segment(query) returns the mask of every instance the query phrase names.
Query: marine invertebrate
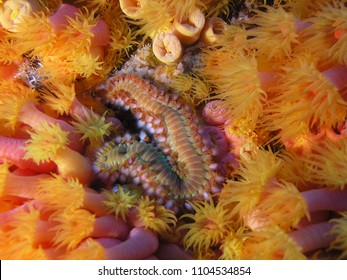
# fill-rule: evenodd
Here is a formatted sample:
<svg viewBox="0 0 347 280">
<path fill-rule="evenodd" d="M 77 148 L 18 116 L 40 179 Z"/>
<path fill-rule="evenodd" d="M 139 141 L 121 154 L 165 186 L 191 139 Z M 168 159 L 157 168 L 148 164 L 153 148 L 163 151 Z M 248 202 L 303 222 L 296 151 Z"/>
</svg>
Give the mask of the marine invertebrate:
<svg viewBox="0 0 347 280">
<path fill-rule="evenodd" d="M 0 62 L 6 65 L 12 65 L 13 67 L 13 64 L 18 66 L 23 62 L 23 58 L 20 54 L 18 50 L 15 42 L 8 37 L 6 32 L 0 27 L 0 53 L 1 55 Z"/>
<path fill-rule="evenodd" d="M 222 130 L 217 127 L 213 126 L 204 126 L 200 129 L 201 131 L 200 135 L 201 134 L 204 138 L 203 143 L 211 150 L 211 154 L 213 157 L 213 159 L 220 163 L 220 161 L 229 151 L 229 144 L 227 140 L 226 136 Z"/>
<path fill-rule="evenodd" d="M 347 189 L 339 190 L 340 189 L 335 190 L 331 190 L 322 188 L 323 189 L 314 189 L 302 192 L 301 194 L 305 200 L 307 206 L 307 210 L 312 213 L 313 212 L 324 210 L 328 210 L 337 212 L 340 211 L 346 211 L 347 207 L 345 203 L 347 196 Z"/>
<path fill-rule="evenodd" d="M 228 120 L 225 114 L 227 110 L 223 106 L 221 101 L 219 100 L 215 100 L 208 102 L 204 107 L 202 111 L 202 116 L 204 117 L 205 121 L 212 125 L 221 125 L 225 123 Z"/>
<path fill-rule="evenodd" d="M 111 215 L 111 213 L 115 215 L 116 219 L 120 218 L 125 221 L 131 209 L 135 206 L 137 202 L 140 194 L 136 192 L 136 187 L 130 185 L 131 189 L 129 186 L 124 185 L 122 186 L 115 186 L 111 191 L 105 189 L 102 193 L 105 198 L 103 203 L 107 209 L 107 213 Z"/>
<path fill-rule="evenodd" d="M 55 82 L 43 81 L 44 86 L 40 91 L 40 96 L 44 101 L 46 107 L 51 109 L 56 112 L 60 115 L 66 114 L 70 114 L 73 110 L 73 105 L 79 101 L 76 101 L 75 83 L 67 84 L 69 83 Z"/>
<path fill-rule="evenodd" d="M 95 15 L 95 10 L 81 9 L 68 4 L 62 4 L 53 15 L 49 15 L 50 10 L 46 7 L 45 12 L 37 12 L 25 18 L 25 24 L 21 23 L 18 26 L 17 31 L 6 35 L 6 37 L 13 41 L 16 48 L 20 54 L 25 54 L 29 57 L 39 57 L 42 63 L 43 67 L 37 69 L 41 77 L 50 78 L 53 80 L 65 81 L 69 80 L 71 82 L 77 77 L 88 77 L 98 72 L 109 71 L 108 67 L 103 68 L 102 65 L 104 61 L 105 52 L 104 52 L 110 41 L 110 33 L 108 24 L 102 19 Z M 30 36 L 26 32 L 29 25 L 31 29 Z M 76 53 L 70 50 L 76 49 Z"/>
<path fill-rule="evenodd" d="M 9 170 L 10 165 L 6 162 L 0 164 L 0 198 L 8 195 L 12 195 L 20 197 L 29 198 L 34 198 L 37 188 L 38 183 L 45 179 L 51 177 L 46 174 L 41 174 L 32 176 L 28 176 L 18 175 L 15 174 Z"/>
<path fill-rule="evenodd" d="M 93 112 L 93 107 L 89 108 L 81 103 L 76 96 L 76 83 L 70 83 L 72 84 L 56 81 L 47 80 L 42 82 L 43 87 L 40 91 L 40 97 L 45 101 L 45 107 L 49 108 L 60 115 L 70 115 L 75 121 L 70 122 L 74 128 L 74 132 L 81 136 L 81 141 L 83 142 L 88 139 L 89 139 L 91 145 L 96 146 L 103 138 L 105 136 L 109 134 L 111 124 L 114 125 L 114 130 L 122 127 L 120 121 L 115 118 L 106 118 L 107 111 L 104 111 L 103 116 Z"/>
<path fill-rule="evenodd" d="M 332 231 L 331 231 L 334 225 L 334 223 L 330 221 L 324 222 L 315 224 L 293 231 L 288 234 L 290 238 L 294 240 L 302 252 L 304 253 L 316 250 L 319 248 L 325 248 L 329 247 L 331 243 L 335 240 L 335 237 Z"/>
<path fill-rule="evenodd" d="M 300 33 L 299 39 L 302 43 L 298 47 L 298 51 L 307 52 L 318 53 L 320 54 L 318 59 L 321 66 L 330 67 L 335 64 L 347 64 L 347 56 L 344 50 L 346 48 L 347 40 L 347 35 L 346 31 L 347 25 L 346 17 L 347 13 L 347 8 L 341 1 L 337 1 L 329 1 L 324 4 L 318 5 L 319 9 L 308 18 L 305 21 L 312 23 Z"/>
<path fill-rule="evenodd" d="M 310 218 L 310 211 L 314 210 L 313 207 L 321 204 L 321 201 L 312 199 L 313 193 L 310 197 L 310 193 L 306 193 L 306 197 L 311 200 L 306 202 L 304 193 L 300 193 L 296 186 L 288 182 L 280 180 L 278 181 L 273 181 L 273 184 L 269 187 L 265 187 L 258 202 L 249 216 L 244 219 L 248 226 L 254 230 L 269 225 L 276 225 L 285 230 L 288 230 L 298 225 L 299 222 L 305 217 Z"/>
<path fill-rule="evenodd" d="M 26 16 L 24 20 L 22 20 L 16 24 L 16 31 L 8 34 L 7 36 L 14 41 L 18 52 L 22 55 L 26 53 L 30 54 L 32 56 L 38 55 L 40 56 L 49 55 L 57 39 L 57 36 L 54 30 L 49 21 L 49 17 L 42 11 L 39 11 Z M 29 33 L 28 28 L 31 28 Z"/>
<path fill-rule="evenodd" d="M 47 259 L 48 257 L 45 253 L 42 247 L 43 243 L 50 242 L 54 235 L 55 232 L 49 231 L 51 224 L 42 217 L 42 210 L 29 203 L 26 210 L 24 207 L 17 210 L 15 213 L 11 213 L 10 218 L 5 221 L 5 226 L 2 227 L 1 236 L 1 257 L 7 259 Z M 7 240 L 9 242 L 2 242 L 3 240 Z"/>
<path fill-rule="evenodd" d="M 282 163 L 280 158 L 270 151 L 260 150 L 255 150 L 253 154 L 248 155 L 241 155 L 240 166 L 235 172 L 235 178 L 226 181 L 221 193 L 220 200 L 224 205 L 230 209 L 233 215 L 238 214 L 240 218 L 248 216 L 254 209 L 260 200 L 263 193 L 266 188 L 271 188 L 275 182 L 274 179 L 281 167 Z"/>
<path fill-rule="evenodd" d="M 295 19 L 294 15 L 286 11 L 282 7 L 274 8 L 266 5 L 266 11 L 255 10 L 255 16 L 250 19 L 249 23 L 258 25 L 254 28 L 250 28 L 246 33 L 251 37 L 248 41 L 251 47 L 257 48 L 256 54 L 260 59 L 267 60 L 275 59 L 278 61 L 283 61 L 291 56 L 294 48 L 299 44 L 298 35 L 296 30 Z"/>
<path fill-rule="evenodd" d="M 261 71 L 258 70 L 258 63 L 254 54 L 248 55 L 240 53 L 235 53 L 224 47 L 220 48 L 208 48 L 204 49 L 200 56 L 202 60 L 202 67 L 196 70 L 211 84 L 215 86 L 212 92 L 213 96 L 208 99 L 220 99 L 222 106 L 226 109 L 228 118 L 234 121 L 242 119 L 249 120 L 250 127 L 254 126 L 263 113 L 263 107 L 268 95 L 262 87 L 262 78 Z M 223 71 L 218 70 L 223 67 Z"/>
<path fill-rule="evenodd" d="M 125 14 L 129 17 L 135 19 L 139 18 L 140 11 L 140 7 L 141 8 L 146 5 L 146 1 L 142 0 L 143 1 L 122 0 L 119 1 L 120 7 L 124 13 Z"/>
<path fill-rule="evenodd" d="M 196 118 L 191 110 L 178 102 L 177 97 L 166 95 L 150 84 L 136 76 L 123 74 L 112 78 L 107 81 L 105 99 L 111 104 L 124 106 L 132 112 L 137 118 L 137 125 L 153 136 L 153 143 L 132 141 L 128 144 L 119 144 L 115 141 L 108 142 L 98 153 L 94 167 L 100 177 L 107 180 L 111 183 L 118 178 L 122 180 L 128 178 L 135 184 L 141 183 L 143 187 L 150 196 L 159 196 L 160 202 L 172 207 L 174 200 L 180 201 L 179 204 L 183 204 L 185 199 L 205 195 L 218 186 L 215 175 L 211 168 L 211 160 L 209 152 L 203 150 L 202 140 L 194 123 Z M 140 140 L 144 140 L 145 134 L 140 134 Z"/>
<path fill-rule="evenodd" d="M 294 58 L 288 65 L 282 67 L 283 72 L 280 76 L 278 82 L 272 89 L 280 94 L 272 99 L 271 104 L 265 111 L 264 122 L 265 130 L 272 131 L 280 130 L 275 138 L 279 139 L 283 141 L 294 139 L 313 130 L 318 130 L 330 127 L 344 120 L 347 113 L 347 109 L 343 87 L 346 82 L 346 74 L 345 67 L 334 67 L 321 72 L 318 67 L 314 62 L 315 58 L 308 54 Z"/>
<path fill-rule="evenodd" d="M 87 110 L 83 110 L 85 115 L 81 116 L 75 115 L 76 122 L 72 122 L 78 133 L 82 134 L 80 140 L 84 143 L 87 139 L 89 143 L 88 148 L 88 155 L 94 156 L 96 151 L 102 144 L 104 140 L 104 137 L 110 135 L 111 129 L 116 130 L 121 126 L 120 121 L 114 118 L 115 122 L 110 122 L 112 121 L 106 122 L 105 116 L 107 112 L 100 116 L 92 111 L 88 112 Z"/>
<path fill-rule="evenodd" d="M 116 220 L 113 215 L 108 215 L 97 217 L 85 209 L 76 209 L 75 211 L 67 212 L 63 211 L 55 212 L 49 220 L 57 224 L 50 229 L 55 233 L 52 240 L 55 246 L 60 247 L 66 247 L 68 250 L 75 249 L 83 239 L 90 237 L 112 237 L 124 240 L 128 234 L 129 228 L 125 222 L 121 220 Z"/>
<path fill-rule="evenodd" d="M 248 229 L 242 226 L 237 229 L 238 230 L 233 230 L 229 231 L 228 235 L 223 239 L 220 246 L 220 251 L 221 249 L 222 253 L 219 258 L 219 259 L 226 260 L 239 260 L 244 258 L 244 244 L 248 237 L 247 234 Z"/>
<path fill-rule="evenodd" d="M 139 30 L 135 33 L 145 35 L 145 37 L 149 37 L 153 38 L 157 34 L 170 30 L 174 16 L 173 9 L 168 7 L 168 1 L 140 0 L 142 1 L 121 0 L 120 3 L 122 10 L 129 18 L 134 19 L 132 23 L 140 26 Z"/>
<path fill-rule="evenodd" d="M 157 59 L 166 64 L 172 64 L 178 62 L 182 55 L 182 48 L 180 40 L 174 34 L 170 33 L 160 33 L 155 36 L 153 40 L 152 49 L 153 47 L 153 52 L 157 58 Z"/>
<path fill-rule="evenodd" d="M 195 9 L 188 17 L 186 20 L 180 20 L 176 18 L 173 22 L 172 27 L 172 33 L 177 36 L 181 43 L 186 46 L 194 43 L 199 39 L 200 35 L 201 32 L 205 24 L 205 18 L 201 10 L 199 9 Z"/>
<path fill-rule="evenodd" d="M 4 81 L 0 84 L 2 91 L 0 95 L 1 96 L 0 109 L 0 119 L 6 121 L 4 125 L 11 131 L 11 135 L 15 134 L 20 126 L 24 124 L 31 126 L 33 128 L 37 128 L 44 122 L 48 122 L 56 124 L 65 131 L 70 132 L 74 131 L 74 127 L 65 121 L 47 115 L 36 107 L 37 103 L 38 92 L 27 87 L 18 80 L 12 80 Z M 76 150 L 80 150 L 81 146 L 77 135 L 72 133 L 69 135 L 70 147 Z"/>
<path fill-rule="evenodd" d="M 227 25 L 221 18 L 217 17 L 213 17 L 208 19 L 207 19 L 203 28 L 201 31 L 200 39 L 204 44 L 208 45 L 216 42 L 219 38 L 222 33 L 226 30 L 227 26 Z"/>
<path fill-rule="evenodd" d="M 59 47 L 69 47 L 72 45 L 77 49 L 82 51 L 91 47 L 100 46 L 106 46 L 109 42 L 109 30 L 108 26 L 102 19 L 98 19 L 94 14 L 93 10 L 81 9 L 76 13 L 74 18 L 68 17 L 68 26 L 67 24 L 63 30 L 62 28 L 59 38 L 63 44 L 59 45 Z M 70 40 L 66 45 L 63 40 Z"/>
<path fill-rule="evenodd" d="M 267 227 L 257 231 L 248 232 L 248 237 L 244 245 L 246 248 L 244 252 L 248 254 L 244 255 L 246 259 L 285 259 L 289 260 L 298 259 L 306 259 L 305 253 L 322 248 L 328 247 L 335 237 L 330 233 L 334 223 L 326 222 L 311 225 L 301 229 L 288 233 L 275 226 Z"/>
<path fill-rule="evenodd" d="M 17 26 L 18 22 L 22 21 L 26 16 L 41 9 L 39 1 L 33 0 L 8 0 L 1 3 L 0 12 L 0 24 L 5 28 L 10 31 L 17 31 Z"/>
<path fill-rule="evenodd" d="M 177 219 L 173 211 L 168 209 L 161 205 L 158 205 L 156 201 L 150 200 L 148 196 L 141 198 L 134 210 L 135 214 L 135 221 L 133 221 L 134 225 L 137 227 L 143 226 L 145 229 L 149 229 L 157 233 L 162 236 L 169 232 L 171 232 L 173 227 L 175 227 Z"/>
<path fill-rule="evenodd" d="M 9 79 L 14 78 L 14 77 L 17 72 L 19 67 L 17 64 L 13 63 L 7 65 L 5 64 L 0 63 L 0 81 Z M 0 56 L 1 54 L 1 49 L 0 51 Z"/>
<path fill-rule="evenodd" d="M 327 64 L 318 52 L 308 54 L 304 44 L 316 35 L 302 36 L 318 21 L 315 16 L 337 1 L 329 0 L 323 5 L 315 1 L 273 1 L 274 9 L 261 6 L 260 10 L 246 11 L 236 18 L 233 8 L 245 1 L 187 0 L 129 0 L 93 1 L 79 0 L 75 7 L 56 1 L 40 0 L 45 12 L 30 15 L 18 25 L 18 32 L 0 30 L 0 66 L 9 64 L 11 72 L 1 84 L 2 91 L 18 87 L 11 76 L 19 68 L 19 76 L 32 90 L 33 99 L 25 89 L 16 91 L 9 103 L 1 96 L 3 115 L 0 121 L 0 161 L 7 179 L 0 201 L 0 257 L 80 259 L 126 258 L 130 259 L 164 257 L 191 258 L 181 248 L 182 243 L 197 258 L 225 259 L 264 258 L 302 258 L 311 255 L 305 251 L 331 247 L 343 252 L 344 243 L 329 246 L 329 239 L 322 238 L 330 230 L 329 215 L 340 216 L 337 212 L 345 209 L 346 193 L 345 185 L 346 91 L 346 67 L 332 58 Z M 189 19 L 197 9 L 207 20 L 211 17 L 222 25 L 209 29 L 216 41 L 206 40 L 182 51 L 177 61 L 166 64 L 155 57 L 149 44 L 141 47 L 129 59 L 131 46 L 171 31 L 176 23 L 195 26 Z M 11 181 L 11 176 L 32 177 L 36 172 L 44 179 L 25 193 Z M 338 43 L 339 60 L 346 32 L 341 16 L 329 33 Z M 41 155 L 54 145 L 56 150 L 51 153 L 69 155 L 55 164 L 53 154 L 45 163 L 24 158 Z M 85 164 L 86 168 L 79 174 L 70 172 L 77 162 Z M 301 71 L 313 73 L 310 79 L 298 79 L 293 74 Z M 295 8 L 303 5 L 306 14 L 297 21 Z M 305 241 L 302 234 L 310 233 L 315 228 L 311 244 Z M 66 148 L 68 141 L 76 144 L 77 155 Z M 176 243 L 159 247 L 162 252 L 157 251 L 159 239 Z M 90 180 L 90 164 L 94 159 L 95 180 Z M 200 118 L 203 104 L 213 100 L 202 113 L 209 127 Z M 113 128 L 121 122 L 107 117 L 114 114 L 122 120 L 122 127 Z M 25 99 L 23 107 L 20 92 L 27 93 L 30 105 Z M 79 101 L 93 105 L 92 109 L 82 106 Z M 275 24 L 281 16 L 287 24 Z M 211 197 L 211 193 L 219 193 L 226 178 L 222 193 Z M 100 34 L 103 38 L 100 45 L 95 40 Z M 36 147 L 32 146 L 35 137 L 40 138 Z M 269 23 L 270 16 L 277 16 L 276 21 Z M 34 117 L 43 113 L 52 118 Z M 27 67 L 31 62 L 38 62 L 36 67 Z M 214 17 L 222 14 L 226 22 Z M 118 228 L 124 233 L 115 238 Z M 171 248 L 176 255 L 167 257 Z M 21 120 L 21 111 L 29 114 Z M 70 125 L 64 129 L 61 119 Z M 114 76 L 108 79 L 107 74 L 112 70 Z M 302 67 L 300 59 L 310 65 Z M 199 40 L 205 40 L 203 29 Z M 300 220 L 306 214 L 311 220 Z M 27 241 L 23 235 L 24 231 L 28 232 Z M 137 72 L 138 76 L 123 74 Z M 32 26 L 33 33 L 25 33 Z M 272 49 L 269 41 L 276 41 Z M 93 88 L 106 78 L 105 83 Z M 338 230 L 343 237 L 342 226 Z"/>
<path fill-rule="evenodd" d="M 170 82 L 170 87 L 176 90 L 182 98 L 184 102 L 193 107 L 194 107 L 200 104 L 209 97 L 210 93 L 210 87 L 209 83 L 202 79 L 198 75 L 192 74 L 187 74 L 181 73 L 183 74 L 178 74 L 173 76 Z"/>
<path fill-rule="evenodd" d="M 67 27 L 66 26 L 69 22 L 69 18 L 74 18 L 78 12 L 78 8 L 72 5 L 64 3 L 62 3 L 55 12 L 56 13 L 53 14 L 49 17 L 49 21 L 55 33 L 57 33 L 63 29 Z"/>
<path fill-rule="evenodd" d="M 157 237 L 152 231 L 141 228 L 133 228 L 130 232 L 128 239 L 123 242 L 117 242 L 118 244 L 113 241 L 111 246 L 101 240 L 90 238 L 88 239 L 75 250 L 69 252 L 64 258 L 67 259 L 102 259 L 125 260 L 134 260 L 143 259 L 148 256 L 155 252 L 158 247 L 159 242 Z"/>
<path fill-rule="evenodd" d="M 190 205 L 195 210 L 195 214 L 185 214 L 181 216 L 181 219 L 188 218 L 194 222 L 184 224 L 179 226 L 178 230 L 188 230 L 183 239 L 183 243 L 186 248 L 192 248 L 197 251 L 205 252 L 212 246 L 217 245 L 228 233 L 233 215 L 226 209 L 224 207 L 222 203 L 214 203 L 211 197 L 209 201 L 191 202 Z"/>
<path fill-rule="evenodd" d="M 34 196 L 36 201 L 43 205 L 47 209 L 51 211 L 73 211 L 76 209 L 83 208 L 88 210 L 98 216 L 108 214 L 108 209 L 104 202 L 107 201 L 107 197 L 103 194 L 98 193 L 82 184 L 75 178 L 65 178 L 61 175 L 57 174 L 52 174 L 52 176 L 47 175 L 37 182 Z"/>
<path fill-rule="evenodd" d="M 36 164 L 33 160 L 29 159 L 24 159 L 25 152 L 24 149 L 27 140 L 23 139 L 12 138 L 3 136 L 0 135 L 0 159 L 2 162 L 5 161 L 25 170 L 26 169 L 41 173 L 46 173 L 51 172 L 56 169 L 56 165 L 52 162 Z"/>
<path fill-rule="evenodd" d="M 309 218 L 311 213 L 324 210 L 331 211 L 341 211 L 345 209 L 345 190 L 312 189 L 317 186 L 318 182 L 313 186 L 314 179 L 306 179 L 306 188 L 302 191 L 293 184 L 296 180 L 291 176 L 286 174 L 285 177 L 288 182 L 283 180 L 282 168 L 286 168 L 287 173 L 291 174 L 290 167 L 285 164 L 285 159 L 278 158 L 271 153 L 263 151 L 257 151 L 256 153 L 247 157 L 241 155 L 240 168 L 235 171 L 235 179 L 228 180 L 223 189 L 221 195 L 221 201 L 230 207 L 231 211 L 235 212 L 240 215 L 250 228 L 255 229 L 263 227 L 267 225 L 274 224 L 285 230 L 295 227 L 305 216 Z M 260 170 L 256 171 L 259 167 L 254 160 L 258 162 L 262 161 L 264 166 L 268 166 L 266 173 Z M 306 167 L 302 167 L 305 171 L 303 177 L 308 176 L 309 172 Z M 325 179 L 338 181 L 339 176 L 334 175 L 332 179 Z M 252 179 L 251 173 L 256 174 L 262 174 L 262 176 L 257 175 Z M 337 168 L 333 168 L 334 171 L 338 172 Z M 338 159 L 333 162 L 340 162 Z M 328 167 L 324 169 L 332 169 Z"/>
<path fill-rule="evenodd" d="M 91 164 L 88 158 L 85 157 L 78 152 L 73 150 L 68 147 L 69 142 L 68 137 L 68 133 L 64 131 L 57 125 L 46 122 L 41 124 L 41 126 L 37 128 L 32 132 L 30 132 L 31 138 L 26 141 L 26 146 L 22 149 L 26 152 L 23 158 L 26 159 L 31 159 L 36 163 L 54 161 L 57 165 L 59 172 L 65 177 L 74 177 L 79 179 L 83 183 L 89 182 L 91 174 Z"/>
<path fill-rule="evenodd" d="M 345 259 L 347 254 L 346 246 L 347 222 L 347 214 L 344 210 L 344 212 L 341 212 L 341 216 L 331 220 L 334 224 L 331 231 L 332 234 L 336 235 L 336 237 L 334 241 L 330 244 L 330 248 L 340 250 L 341 252 L 339 256 L 340 259 Z"/>
<path fill-rule="evenodd" d="M 346 179 L 345 172 L 347 163 L 346 159 L 347 149 L 347 139 L 345 138 L 340 139 L 340 141 L 334 141 L 328 138 L 327 138 L 319 145 L 315 145 L 312 149 L 312 153 L 308 154 L 303 160 L 307 169 L 306 175 L 309 181 L 315 184 L 321 185 L 331 189 L 335 189 L 340 188 L 341 190 L 345 189 L 346 185 Z"/>
</svg>

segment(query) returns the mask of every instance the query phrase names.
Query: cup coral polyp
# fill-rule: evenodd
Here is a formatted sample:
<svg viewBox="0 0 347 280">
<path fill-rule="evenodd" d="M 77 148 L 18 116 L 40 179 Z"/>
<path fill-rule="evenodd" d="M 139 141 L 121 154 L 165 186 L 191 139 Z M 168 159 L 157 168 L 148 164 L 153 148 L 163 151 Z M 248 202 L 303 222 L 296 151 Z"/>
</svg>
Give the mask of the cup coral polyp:
<svg viewBox="0 0 347 280">
<path fill-rule="evenodd" d="M 282 61 L 287 58 L 291 57 L 293 50 L 298 43 L 298 35 L 296 31 L 295 18 L 293 14 L 287 12 L 281 7 L 276 9 L 271 7 L 267 7 L 265 12 L 259 10 L 255 11 L 255 16 L 250 21 L 250 23 L 255 24 L 256 28 L 250 28 L 246 33 L 251 37 L 249 40 L 250 46 L 257 48 L 257 54 L 261 59 L 270 60 L 274 59 L 277 61 Z"/>
<path fill-rule="evenodd" d="M 92 0 L 64 1 L 6 0 L 0 6 L 0 259 L 277 259 L 346 258 L 346 231 L 347 107 L 346 8 L 345 1 L 331 0 L 252 1 L 180 0 Z"/>
<path fill-rule="evenodd" d="M 179 226 L 178 230 L 188 230 L 183 239 L 184 246 L 188 248 L 192 248 L 196 251 L 207 251 L 209 247 L 213 246 L 218 244 L 228 232 L 228 225 L 230 222 L 232 215 L 225 209 L 221 203 L 215 205 L 211 197 L 209 202 L 205 201 L 193 203 L 191 203 L 191 207 L 195 210 L 195 214 L 185 214 L 180 218 L 188 218 L 192 220 L 192 223 L 182 224 L 184 225 Z"/>
<path fill-rule="evenodd" d="M 187 22 L 181 22 L 177 19 L 176 18 L 173 22 L 173 34 L 175 34 L 184 45 L 190 45 L 197 41 L 199 38 L 201 32 L 205 24 L 205 18 L 202 12 L 198 9 L 195 9 L 189 16 Z"/>
<path fill-rule="evenodd" d="M 347 110 L 347 104 L 344 98 L 344 93 L 339 90 L 345 83 L 344 79 L 338 78 L 345 75 L 344 67 L 340 68 L 331 69 L 327 72 L 320 72 L 309 54 L 305 56 L 300 56 L 290 62 L 288 66 L 283 67 L 283 73 L 280 77 L 277 85 L 272 89 L 280 93 L 270 101 L 273 105 L 265 110 L 265 114 L 264 121 L 266 128 L 272 131 L 280 130 L 279 136 L 282 141 L 289 140 L 307 132 L 310 129 L 320 129 L 330 127 L 340 122 L 345 118 Z M 336 72 L 334 74 L 328 72 Z"/>
<path fill-rule="evenodd" d="M 59 172 L 65 177 L 77 177 L 81 182 L 85 183 L 89 182 L 91 174 L 91 164 L 88 158 L 85 157 L 76 151 L 72 150 L 67 146 L 69 142 L 68 137 L 68 133 L 60 129 L 60 127 L 51 123 L 42 123 L 42 125 L 33 132 L 31 132 L 31 138 L 27 140 L 27 145 L 23 148 L 26 152 L 24 159 L 31 159 L 36 163 L 53 161 L 57 164 Z"/>
<path fill-rule="evenodd" d="M 332 1 L 325 4 L 321 4 L 319 10 L 315 12 L 312 16 L 306 19 L 307 22 L 312 23 L 300 33 L 299 40 L 303 43 L 298 46 L 298 50 L 303 52 L 320 53 L 319 60 L 320 64 L 327 66 L 330 66 L 336 64 L 340 64 L 347 65 L 347 56 L 344 50 L 347 41 L 347 34 L 343 31 L 347 29 L 347 24 L 346 20 L 347 10 L 346 6 L 340 1 Z"/>
</svg>

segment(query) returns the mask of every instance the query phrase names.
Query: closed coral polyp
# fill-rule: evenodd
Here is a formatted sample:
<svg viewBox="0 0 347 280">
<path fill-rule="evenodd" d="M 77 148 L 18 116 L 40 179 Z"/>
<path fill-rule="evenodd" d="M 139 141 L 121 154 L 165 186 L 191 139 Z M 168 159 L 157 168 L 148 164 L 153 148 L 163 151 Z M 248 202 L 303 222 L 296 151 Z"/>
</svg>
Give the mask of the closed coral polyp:
<svg viewBox="0 0 347 280">
<path fill-rule="evenodd" d="M 145 0 L 140 0 L 142 1 L 136 0 L 120 0 L 119 3 L 122 10 L 127 16 L 133 19 L 138 19 L 141 14 L 140 10 L 141 8 L 146 2 Z"/>
<path fill-rule="evenodd" d="M 222 19 L 217 17 L 214 17 L 207 20 L 201 32 L 200 40 L 207 45 L 216 42 L 226 29 L 226 24 Z"/>
<path fill-rule="evenodd" d="M 175 19 L 173 22 L 173 34 L 176 35 L 183 45 L 190 45 L 192 44 L 198 40 L 201 32 L 205 24 L 205 18 L 201 11 L 202 10 L 196 9 L 189 17 L 187 21 L 183 21 L 181 22 Z"/>
<path fill-rule="evenodd" d="M 161 33 L 163 34 L 159 34 L 154 38 L 153 43 L 153 52 L 157 58 L 157 59 L 166 64 L 171 64 L 175 63 L 181 58 L 182 54 L 182 48 L 181 44 L 179 40 L 174 34 L 168 33 Z"/>
</svg>

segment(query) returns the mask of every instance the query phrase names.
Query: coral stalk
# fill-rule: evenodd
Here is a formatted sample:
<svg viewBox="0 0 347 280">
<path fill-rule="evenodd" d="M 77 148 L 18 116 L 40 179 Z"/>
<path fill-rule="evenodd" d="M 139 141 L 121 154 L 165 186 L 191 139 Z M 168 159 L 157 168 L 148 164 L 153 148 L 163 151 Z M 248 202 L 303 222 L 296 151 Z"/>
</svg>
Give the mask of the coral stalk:
<svg viewBox="0 0 347 280">
<path fill-rule="evenodd" d="M 25 153 L 26 140 L 22 139 L 11 138 L 0 136 L 0 161 L 5 160 L 13 164 L 22 169 L 29 169 L 41 173 L 45 173 L 53 171 L 56 169 L 56 165 L 52 162 L 38 164 L 33 161 L 29 159 L 29 160 L 24 159 Z"/>
<path fill-rule="evenodd" d="M 110 38 L 109 28 L 106 22 L 100 19 L 96 22 L 96 25 L 90 29 L 90 31 L 93 35 L 93 36 L 91 40 L 91 46 L 94 47 L 99 46 L 104 47 L 108 45 L 109 44 Z"/>
<path fill-rule="evenodd" d="M 69 132 L 73 131 L 73 127 L 66 122 L 61 120 L 58 120 L 47 115 L 41 111 L 37 109 L 33 102 L 30 102 L 24 105 L 23 105 L 21 109 L 21 113 L 19 117 L 19 120 L 31 126 L 32 127 L 38 127 L 43 122 L 51 122 L 57 124 L 64 130 Z"/>
<path fill-rule="evenodd" d="M 12 195 L 27 198 L 34 198 L 38 183 L 42 180 L 51 177 L 46 174 L 42 174 L 31 176 L 22 176 L 14 174 L 8 170 L 9 165 L 3 162 L 0 166 L 0 197 L 7 195 Z"/>
<path fill-rule="evenodd" d="M 303 253 L 305 253 L 319 249 L 326 248 L 334 241 L 335 237 L 334 235 L 330 233 L 332 228 L 334 224 L 330 222 L 324 222 L 322 223 L 314 224 L 297 230 L 292 232 L 288 234 L 290 238 L 292 238 L 300 248 Z"/>
<path fill-rule="evenodd" d="M 57 164 L 59 172 L 66 177 L 75 177 L 79 179 L 83 183 L 88 183 L 91 178 L 91 164 L 88 158 L 84 157 L 79 153 L 67 147 L 58 150 L 55 155 L 53 161 Z"/>
<path fill-rule="evenodd" d="M 129 232 L 129 228 L 127 224 L 121 220 L 116 220 L 114 216 L 115 215 L 107 215 L 96 218 L 96 219 L 93 231 L 90 234 L 91 237 L 106 237 L 108 236 L 115 237 L 118 239 L 123 240 L 127 237 Z"/>
<path fill-rule="evenodd" d="M 85 241 L 76 249 L 70 252 L 62 258 L 69 259 L 98 259 L 121 260 L 142 260 L 152 255 L 158 247 L 159 242 L 157 236 L 149 230 L 142 228 L 133 228 L 126 240 L 122 242 L 116 239 L 96 238 L 89 238 Z"/>
<path fill-rule="evenodd" d="M 342 65 L 336 65 L 322 72 L 322 73 L 330 82 L 332 84 L 339 90 L 343 90 L 347 85 L 347 67 Z M 347 96 L 343 96 L 346 101 L 347 97 Z"/>
<path fill-rule="evenodd" d="M 139 260 L 144 258 L 152 254 L 157 250 L 159 242 L 157 237 L 152 231 L 141 228 L 133 228 L 130 232 L 128 239 L 122 243 L 118 245 L 111 247 L 106 250 L 106 259 L 123 260 Z"/>
<path fill-rule="evenodd" d="M 313 212 L 322 210 L 337 211 L 347 211 L 347 190 L 346 188 L 342 190 L 316 189 L 303 192 L 301 194 L 304 198 L 306 202 L 308 211 Z"/>
<path fill-rule="evenodd" d="M 72 5 L 64 3 L 63 2 L 51 17 L 50 15 L 49 20 L 51 25 L 55 32 L 57 33 L 63 29 L 67 26 L 69 22 L 68 18 L 75 18 L 75 15 L 79 12 L 78 8 Z"/>
</svg>

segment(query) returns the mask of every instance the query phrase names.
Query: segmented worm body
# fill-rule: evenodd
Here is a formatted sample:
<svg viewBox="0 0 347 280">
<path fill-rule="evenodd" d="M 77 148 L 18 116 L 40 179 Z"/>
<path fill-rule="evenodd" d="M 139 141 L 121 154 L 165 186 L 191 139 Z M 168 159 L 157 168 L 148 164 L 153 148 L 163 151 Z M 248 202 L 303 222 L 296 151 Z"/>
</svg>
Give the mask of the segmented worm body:
<svg viewBox="0 0 347 280">
<path fill-rule="evenodd" d="M 169 207 L 175 205 L 182 203 L 187 199 L 191 199 L 198 196 L 206 196 L 212 190 L 218 189 L 216 179 L 215 166 L 212 162 L 211 150 L 205 146 L 201 136 L 198 131 L 197 118 L 195 113 L 192 109 L 180 102 L 177 96 L 172 94 L 167 94 L 148 82 L 134 75 L 123 74 L 111 78 L 107 81 L 105 98 L 108 103 L 121 107 L 126 110 L 130 110 L 137 120 L 137 126 L 143 130 L 152 139 L 151 143 L 143 142 L 144 137 L 139 136 L 139 140 L 118 141 L 114 140 L 105 144 L 98 153 L 94 166 L 100 177 L 111 182 L 115 181 L 128 182 L 142 186 L 150 196 L 157 196 L 158 200 Z"/>
</svg>

